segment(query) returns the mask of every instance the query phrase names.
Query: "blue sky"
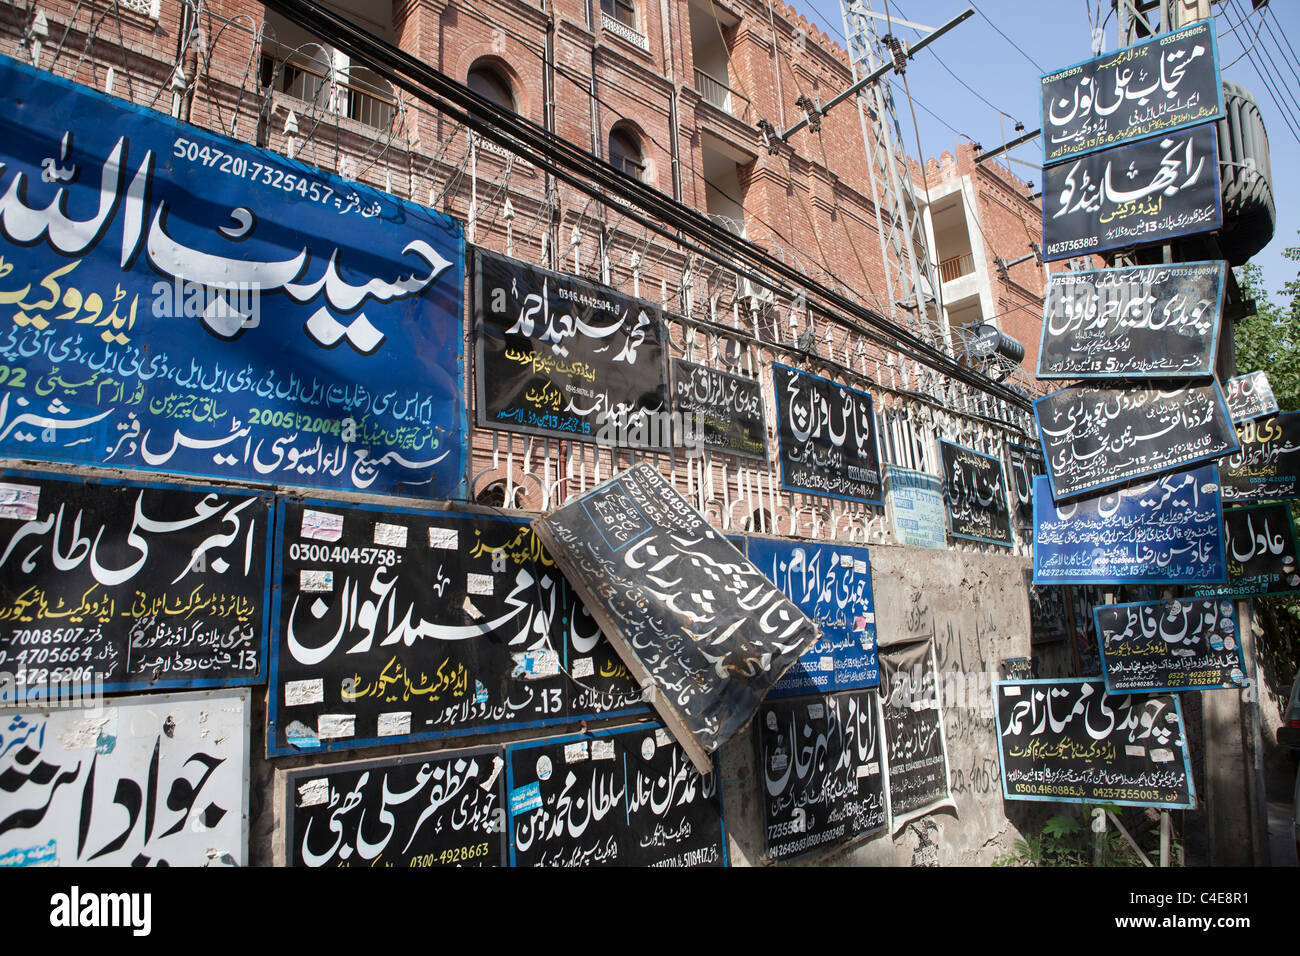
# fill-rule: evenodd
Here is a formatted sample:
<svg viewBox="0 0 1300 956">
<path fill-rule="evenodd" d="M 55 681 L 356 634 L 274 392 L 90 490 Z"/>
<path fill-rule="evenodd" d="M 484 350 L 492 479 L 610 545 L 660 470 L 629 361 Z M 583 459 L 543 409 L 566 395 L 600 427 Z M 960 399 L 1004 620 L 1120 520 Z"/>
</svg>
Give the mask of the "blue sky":
<svg viewBox="0 0 1300 956">
<path fill-rule="evenodd" d="M 968 136 L 989 149 L 1016 137 L 1015 121 L 1023 122 L 1027 131 L 1040 127 L 1039 76 L 1092 56 L 1092 33 L 1101 21 L 1104 52 L 1118 48 L 1117 19 L 1107 0 L 912 0 L 888 0 L 889 14 L 935 28 L 973 5 L 977 13 L 915 57 L 906 74 L 919 128 L 921 155 L 934 158 Z M 1300 264 L 1283 259 L 1282 252 L 1288 245 L 1300 245 L 1300 208 L 1293 189 L 1280 182 L 1300 161 L 1300 145 L 1287 120 L 1300 131 L 1300 1 L 1272 0 L 1264 10 L 1252 12 L 1251 0 L 1226 0 L 1213 4 L 1222 74 L 1253 92 L 1268 132 L 1278 226 L 1271 244 L 1252 259 L 1263 268 L 1267 286 L 1275 301 L 1282 284 L 1296 277 Z M 786 0 L 820 29 L 844 45 L 840 9 L 837 0 Z M 1035 140 L 1010 152 L 1012 170 L 1041 189 L 1041 140 Z M 894 80 L 895 101 L 909 154 L 919 153 L 902 83 Z M 922 34 L 902 26 L 895 33 L 910 43 Z M 872 0 L 874 10 L 885 12 L 886 0 Z M 1284 114 L 1276 99 L 1281 99 L 1290 113 Z"/>
</svg>

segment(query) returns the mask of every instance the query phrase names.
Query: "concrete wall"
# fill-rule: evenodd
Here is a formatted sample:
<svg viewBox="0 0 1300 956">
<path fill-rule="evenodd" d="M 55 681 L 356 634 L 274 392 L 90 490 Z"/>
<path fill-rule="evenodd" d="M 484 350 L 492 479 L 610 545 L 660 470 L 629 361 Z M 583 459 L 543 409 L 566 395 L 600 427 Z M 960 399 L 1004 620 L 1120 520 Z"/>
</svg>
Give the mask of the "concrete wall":
<svg viewBox="0 0 1300 956">
<path fill-rule="evenodd" d="M 1067 642 L 1031 647 L 1025 572 L 1028 560 L 1001 554 L 965 554 L 898 546 L 874 546 L 870 549 L 878 641 L 885 645 L 932 635 L 944 691 L 959 684 L 984 690 L 959 701 L 945 695 L 943 711 L 949 766 L 949 783 L 957 810 L 942 809 L 911 823 L 891 837 L 882 834 L 847 850 L 831 848 L 803 859 L 802 864 L 886 866 L 929 865 L 987 865 L 1009 849 L 1022 830 L 1060 811 L 1060 805 L 1003 801 L 990 688 L 1003 658 L 1039 656 L 1039 677 L 1068 676 L 1072 666 Z M 763 825 L 753 732 L 730 743 L 722 754 L 722 789 L 731 865 L 763 865 Z"/>
</svg>

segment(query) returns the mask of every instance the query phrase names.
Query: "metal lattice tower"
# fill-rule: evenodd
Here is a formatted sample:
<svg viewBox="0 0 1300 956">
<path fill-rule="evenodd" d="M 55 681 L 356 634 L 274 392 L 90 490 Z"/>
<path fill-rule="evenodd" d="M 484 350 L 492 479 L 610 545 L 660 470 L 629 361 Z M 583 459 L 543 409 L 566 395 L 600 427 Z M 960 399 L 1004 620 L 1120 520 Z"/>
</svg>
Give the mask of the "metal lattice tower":
<svg viewBox="0 0 1300 956">
<path fill-rule="evenodd" d="M 903 141 L 889 84 L 883 80 L 871 85 L 856 98 L 869 169 L 892 319 L 900 321 L 900 310 L 912 312 L 911 324 L 924 340 L 948 354 L 953 354 L 946 323 L 935 297 L 939 279 L 928 251 L 922 218 L 902 145 Z M 841 10 L 855 83 L 880 66 L 886 56 L 901 64 L 904 57 L 900 47 L 882 51 L 885 41 L 878 33 L 869 0 L 841 0 Z"/>
</svg>

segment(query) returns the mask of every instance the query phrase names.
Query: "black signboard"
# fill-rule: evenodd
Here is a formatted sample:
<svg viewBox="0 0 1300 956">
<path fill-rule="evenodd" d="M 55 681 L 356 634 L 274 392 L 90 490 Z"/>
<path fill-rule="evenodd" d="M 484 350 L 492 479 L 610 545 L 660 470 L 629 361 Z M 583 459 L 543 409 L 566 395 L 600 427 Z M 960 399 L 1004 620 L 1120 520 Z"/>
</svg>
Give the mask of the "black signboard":
<svg viewBox="0 0 1300 956">
<path fill-rule="evenodd" d="M 587 718 L 644 709 L 638 689 L 526 522 L 503 518 L 324 501 L 284 502 L 277 536 L 279 592 L 269 700 L 268 754 L 276 755 L 346 749 L 523 727 L 560 725 Z"/>
<path fill-rule="evenodd" d="M 1216 130 L 1212 123 L 1172 134 L 1097 152 L 1044 169 L 1043 211 L 1045 260 L 1049 261 L 1113 249 L 1163 242 L 1171 238 L 1219 229 L 1222 223 L 1221 194 Z"/>
<path fill-rule="evenodd" d="M 506 865 L 508 840 L 505 791 L 504 759 L 500 748 L 448 751 L 293 770 L 286 774 L 284 816 L 286 865 L 303 867 L 378 866 L 421 867 L 486 867 Z"/>
<path fill-rule="evenodd" d="M 510 855 L 512 866 L 718 867 L 727 865 L 726 844 L 717 772 L 701 774 L 669 734 L 658 724 L 642 724 L 626 729 L 554 738 L 507 748 Z"/>
<path fill-rule="evenodd" d="M 1225 555 L 1227 563 L 1227 582 L 1223 586 L 1198 588 L 1192 593 L 1210 596 L 1219 595 L 1241 597 L 1300 592 L 1300 568 L 1297 564 L 1297 538 L 1290 506 L 1282 501 L 1268 504 L 1224 509 L 1223 518 Z"/>
<path fill-rule="evenodd" d="M 1107 689 L 1111 693 L 1196 690 L 1243 687 L 1247 680 L 1242 664 L 1236 614 L 1232 600 L 1182 598 L 1178 600 L 1101 605 L 1094 612 Z"/>
<path fill-rule="evenodd" d="M 950 534 L 955 537 L 1004 546 L 1012 544 L 1009 508 L 1001 464 L 997 458 L 965 447 L 941 440 L 940 448 L 944 478 L 945 501 Z"/>
<path fill-rule="evenodd" d="M 773 685 L 818 636 L 817 626 L 673 489 L 652 466 L 643 462 L 532 524 L 534 528 L 670 729 L 702 772 L 707 772 L 711 753 L 746 726 Z"/>
<path fill-rule="evenodd" d="M 631 447 L 666 449 L 671 446 L 664 321 L 659 306 L 571 276 L 546 270 L 479 249 L 474 252 L 475 333 L 478 340 L 476 375 L 478 424 L 486 427 Z"/>
<path fill-rule="evenodd" d="M 269 605 L 272 496 L 212 487 L 83 479 L 24 472 L 6 472 L 0 480 L 0 671 L 12 675 L 18 696 L 34 701 L 54 685 L 115 691 L 252 684 L 264 681 Z"/>
<path fill-rule="evenodd" d="M 941 807 L 954 805 L 950 794 L 948 763 L 938 684 L 938 671 L 931 639 L 881 647 L 883 727 L 888 754 L 888 775 L 892 828 L 896 831 L 909 821 Z"/>
<path fill-rule="evenodd" d="M 1180 702 L 1177 694 L 1139 694 L 1109 695 L 1101 679 L 1054 679 L 995 684 L 995 708 L 1004 799 L 1078 803 L 1094 803 L 1191 809 L 1196 803 Z"/>
<path fill-rule="evenodd" d="M 888 813 L 878 699 L 875 690 L 768 700 L 761 709 L 757 738 L 762 777 L 762 795 L 766 853 L 770 859 L 784 860 L 833 847 L 839 847 L 887 829 Z"/>
<path fill-rule="evenodd" d="M 1045 473 L 1045 466 L 1039 449 L 1008 442 L 1007 446 L 1010 464 L 1011 485 L 1014 491 L 1013 509 L 1018 520 L 1019 527 L 1029 529 L 1033 528 L 1033 502 L 1034 478 Z"/>
<path fill-rule="evenodd" d="M 1038 362 L 1039 379 L 1111 378 L 1184 378 L 1213 375 L 1224 290 L 1226 263 L 1213 261 L 1116 268 L 1051 274 L 1048 283 Z"/>
<path fill-rule="evenodd" d="M 1065 640 L 1069 633 L 1069 617 L 1064 588 L 1060 586 L 1033 584 L 1032 570 L 1024 570 L 1024 576 L 1029 608 L 1031 644 L 1050 643 Z"/>
<path fill-rule="evenodd" d="M 699 449 L 764 460 L 767 456 L 767 435 L 761 386 L 758 381 L 674 358 L 672 402 L 675 418 L 681 425 L 680 433 L 674 432 L 676 444 L 691 449 Z"/>
<path fill-rule="evenodd" d="M 783 489 L 788 491 L 881 504 L 883 492 L 876 437 L 876 423 L 870 395 L 774 362 L 773 371 Z"/>
<path fill-rule="evenodd" d="M 1225 503 L 1300 498 L 1300 412 L 1285 412 L 1268 418 L 1254 419 L 1238 423 L 1235 429 L 1241 443 L 1239 449 L 1221 460 L 1220 469 Z"/>
<path fill-rule="evenodd" d="M 1045 166 L 1083 153 L 1209 121 L 1222 115 L 1223 101 L 1217 61 L 1217 44 L 1212 22 L 1206 19 L 1179 31 L 1164 34 L 1041 77 L 1042 130 Z"/>
<path fill-rule="evenodd" d="M 1168 387 L 1070 387 L 1035 400 L 1034 407 L 1054 500 L 1058 501 L 1219 456 L 1235 449 L 1238 443 L 1218 382 L 1213 380 L 1203 384 L 1170 383 Z"/>
<path fill-rule="evenodd" d="M 1258 371 L 1229 379 L 1225 384 L 1225 396 L 1231 416 L 1236 423 L 1277 413 L 1279 408 L 1267 375 L 1264 371 Z"/>
</svg>

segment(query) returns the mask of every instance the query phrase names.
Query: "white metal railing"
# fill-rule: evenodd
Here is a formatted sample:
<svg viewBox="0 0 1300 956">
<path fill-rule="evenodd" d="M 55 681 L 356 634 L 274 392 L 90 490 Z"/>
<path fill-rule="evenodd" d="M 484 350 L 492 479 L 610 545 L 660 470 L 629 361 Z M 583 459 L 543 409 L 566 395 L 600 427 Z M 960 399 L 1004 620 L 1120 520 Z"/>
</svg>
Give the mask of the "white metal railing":
<svg viewBox="0 0 1300 956">
<path fill-rule="evenodd" d="M 709 74 L 696 67 L 695 72 L 696 88 L 708 103 L 739 119 L 747 120 L 750 104 L 749 100 Z"/>
<path fill-rule="evenodd" d="M 649 47 L 648 37 L 616 19 L 608 13 L 602 10 L 601 15 L 603 29 L 608 30 L 621 38 L 643 50 L 648 51 Z"/>
</svg>

